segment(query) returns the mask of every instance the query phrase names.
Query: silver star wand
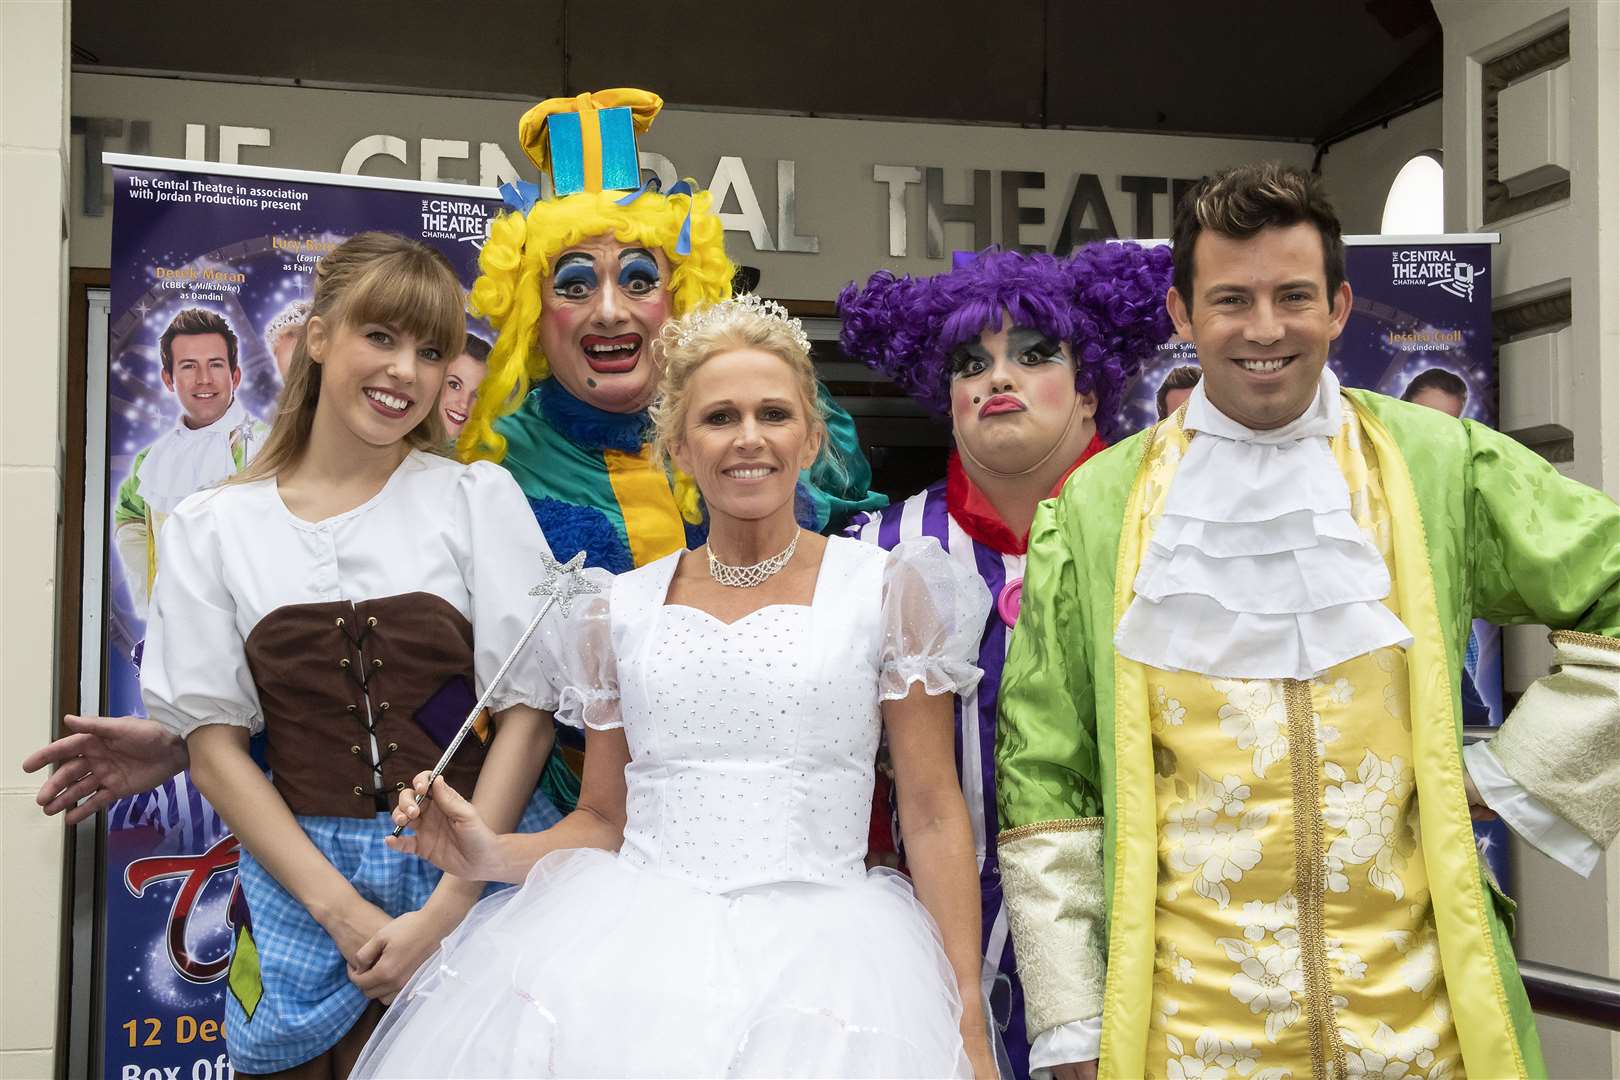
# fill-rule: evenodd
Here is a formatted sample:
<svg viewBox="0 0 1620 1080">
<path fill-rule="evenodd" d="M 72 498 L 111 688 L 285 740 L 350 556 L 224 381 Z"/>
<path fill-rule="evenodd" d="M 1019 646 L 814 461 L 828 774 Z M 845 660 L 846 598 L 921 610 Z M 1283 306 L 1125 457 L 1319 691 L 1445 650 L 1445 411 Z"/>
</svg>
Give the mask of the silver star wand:
<svg viewBox="0 0 1620 1080">
<path fill-rule="evenodd" d="M 566 563 L 558 563 L 549 552 L 541 552 L 542 576 L 540 583 L 530 590 L 529 595 L 544 598 L 514 647 L 505 659 L 467 716 L 457 734 L 448 746 L 432 771 L 427 787 L 442 775 L 513 664 L 539 626 L 544 616 L 555 606 L 567 617 L 573 604 L 579 597 L 599 593 L 599 587 L 581 574 L 586 555 L 582 550 Z M 407 826 L 398 824 L 392 832 L 392 837 L 399 838 Z M 418 793 L 415 805 L 420 806 L 430 796 Z"/>
</svg>

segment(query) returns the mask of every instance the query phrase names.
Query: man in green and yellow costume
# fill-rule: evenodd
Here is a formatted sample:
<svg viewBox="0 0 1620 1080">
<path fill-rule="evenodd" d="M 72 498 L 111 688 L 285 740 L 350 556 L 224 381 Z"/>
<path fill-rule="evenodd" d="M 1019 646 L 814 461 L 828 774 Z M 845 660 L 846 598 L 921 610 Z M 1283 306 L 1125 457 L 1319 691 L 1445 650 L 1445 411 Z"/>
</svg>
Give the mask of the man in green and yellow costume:
<svg viewBox="0 0 1620 1080">
<path fill-rule="evenodd" d="M 1003 878 L 1036 1054 L 1055 1076 L 1486 1077 L 1539 1076 L 1546 1071 L 1508 933 L 1512 906 L 1481 868 L 1470 816 L 1495 810 L 1531 844 L 1585 873 L 1620 830 L 1620 508 L 1498 432 L 1376 394 L 1340 388 L 1325 360 L 1351 309 L 1339 224 L 1313 176 L 1271 165 L 1233 169 L 1208 179 L 1178 208 L 1170 311 L 1180 333 L 1195 343 L 1205 375 L 1188 402 L 1159 424 L 1097 456 L 1041 508 L 1032 528 L 1022 610 L 1002 681 L 998 768 Z M 1462 750 L 1459 678 L 1471 618 L 1551 626 L 1559 668 L 1529 689 L 1492 743 Z"/>
</svg>

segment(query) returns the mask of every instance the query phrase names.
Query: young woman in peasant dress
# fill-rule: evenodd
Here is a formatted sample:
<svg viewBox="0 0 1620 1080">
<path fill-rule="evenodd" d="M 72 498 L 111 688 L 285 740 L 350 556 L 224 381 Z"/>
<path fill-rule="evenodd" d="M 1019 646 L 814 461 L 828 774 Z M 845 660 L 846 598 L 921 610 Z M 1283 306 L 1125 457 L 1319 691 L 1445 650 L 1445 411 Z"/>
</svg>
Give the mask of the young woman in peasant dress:
<svg viewBox="0 0 1620 1080">
<path fill-rule="evenodd" d="M 825 445 L 804 331 L 777 308 L 745 296 L 676 320 L 663 331 L 664 381 L 654 415 L 661 447 L 698 485 L 712 523 L 706 548 L 677 553 L 601 584 L 603 592 L 576 604 L 566 626 L 542 631 L 565 670 L 558 716 L 586 729 L 587 753 L 579 809 L 541 835 L 501 835 L 441 780 L 421 807 L 407 791 L 394 817 L 415 830 L 394 844 L 463 877 L 525 884 L 480 904 L 405 989 L 365 1049 L 355 1077 L 994 1076 L 979 991 L 979 897 L 970 827 L 953 766 L 952 696 L 980 678 L 971 660 L 990 600 L 980 579 L 957 568 L 931 538 L 886 551 L 856 541 L 801 532 L 794 519 L 794 479 Z M 915 882 L 864 865 L 875 752 L 887 729 Z"/>
<path fill-rule="evenodd" d="M 312 315 L 291 364 L 280 413 L 255 464 L 235 482 L 185 499 L 164 528 L 141 685 L 148 714 L 186 739 L 195 783 L 236 834 L 242 848 L 239 880 L 246 909 L 234 912 L 236 938 L 226 997 L 226 1043 L 237 1076 L 345 1077 L 384 1006 L 479 897 L 479 888 L 384 847 L 392 805 L 416 772 L 432 765 L 527 624 L 535 601 L 527 595 L 545 544 L 526 502 L 510 476 L 492 464 L 464 466 L 431 451 L 445 441 L 434 406 L 446 366 L 464 341 L 463 292 L 444 257 L 413 241 L 371 232 L 350 239 L 317 264 Z M 552 681 L 533 656 L 516 666 L 492 700 L 493 726 L 467 742 L 449 770 L 492 823 L 540 830 L 561 817 L 535 786 L 551 742 Z M 267 775 L 250 751 L 250 738 L 261 732 Z"/>
</svg>

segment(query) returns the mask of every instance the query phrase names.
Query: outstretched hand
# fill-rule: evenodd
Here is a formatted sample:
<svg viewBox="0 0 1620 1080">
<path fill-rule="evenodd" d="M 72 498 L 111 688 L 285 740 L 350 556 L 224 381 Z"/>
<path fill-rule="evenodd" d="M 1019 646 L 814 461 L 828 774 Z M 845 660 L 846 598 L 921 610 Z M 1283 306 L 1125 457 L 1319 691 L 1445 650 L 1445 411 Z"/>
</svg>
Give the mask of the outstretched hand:
<svg viewBox="0 0 1620 1080">
<path fill-rule="evenodd" d="M 35 797 L 48 816 L 66 811 L 66 824 L 74 825 L 121 798 L 152 789 L 185 769 L 189 761 L 184 741 L 153 720 L 131 716 L 113 717 L 66 715 L 63 724 L 70 733 L 27 755 L 21 764 L 24 772 L 33 772 L 47 765 L 54 766 Z"/>
<path fill-rule="evenodd" d="M 433 782 L 430 799 L 418 805 L 418 796 L 429 793 L 427 782 L 431 772 L 424 771 L 415 778 L 412 788 L 402 792 L 393 815 L 394 824 L 407 826 L 411 831 L 397 838 L 388 837 L 385 842 L 394 850 L 417 855 L 450 874 L 473 881 L 496 880 L 500 838 L 483 820 L 475 807 L 439 777 Z"/>
</svg>

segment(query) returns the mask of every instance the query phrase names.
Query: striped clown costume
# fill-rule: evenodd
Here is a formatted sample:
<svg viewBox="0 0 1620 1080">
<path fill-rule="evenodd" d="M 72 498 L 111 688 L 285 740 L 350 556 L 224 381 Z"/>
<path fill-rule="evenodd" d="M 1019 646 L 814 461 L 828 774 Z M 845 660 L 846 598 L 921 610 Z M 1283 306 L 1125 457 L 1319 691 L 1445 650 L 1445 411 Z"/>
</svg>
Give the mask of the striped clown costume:
<svg viewBox="0 0 1620 1080">
<path fill-rule="evenodd" d="M 995 841 L 998 830 L 994 755 L 1001 674 L 1019 608 L 1028 535 L 1007 524 L 995 506 L 1007 504 L 1001 478 L 1018 467 L 996 455 L 994 438 L 981 442 L 969 433 L 999 413 L 1046 412 L 1056 417 L 1049 446 L 1032 437 L 1056 483 L 1036 496 L 1053 495 L 1072 472 L 1106 445 L 1121 392 L 1139 357 L 1170 333 L 1162 301 L 1171 274 L 1168 251 L 1117 243 L 1093 245 L 1066 259 L 997 251 L 958 256 L 951 272 L 925 279 L 899 278 L 880 270 L 864 288 L 852 285 L 840 297 L 845 352 L 879 370 L 931 411 L 951 416 L 957 444 L 948 461 L 946 478 L 887 510 L 858 515 L 845 534 L 890 549 L 902 541 L 933 536 L 952 558 L 982 577 L 995 602 L 985 625 L 976 662 L 985 674 L 975 690 L 957 699 L 956 762 L 972 824 L 981 881 L 983 985 L 1003 1076 L 1025 1078 L 1031 1066 L 1022 987 L 1013 951 Z M 891 833 L 902 853 L 904 844 L 888 800 L 880 795 L 874 834 Z M 1062 393 L 1042 399 L 1035 383 L 1063 378 L 1072 371 L 1072 402 Z M 964 383 L 985 388 L 959 397 L 952 388 Z"/>
</svg>

